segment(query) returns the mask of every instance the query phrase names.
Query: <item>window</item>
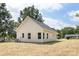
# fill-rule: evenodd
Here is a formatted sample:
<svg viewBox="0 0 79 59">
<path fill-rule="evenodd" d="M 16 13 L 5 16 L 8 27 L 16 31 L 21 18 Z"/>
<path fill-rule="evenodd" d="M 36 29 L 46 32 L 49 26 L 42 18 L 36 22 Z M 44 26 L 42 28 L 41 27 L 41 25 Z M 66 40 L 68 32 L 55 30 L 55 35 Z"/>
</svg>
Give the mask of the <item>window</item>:
<svg viewBox="0 0 79 59">
<path fill-rule="evenodd" d="M 28 33 L 28 39 L 31 39 L 31 33 Z"/>
<path fill-rule="evenodd" d="M 47 34 L 47 40 L 48 38 L 48 32 Z"/>
<path fill-rule="evenodd" d="M 45 37 L 45 33 L 43 33 L 43 40 Z"/>
<path fill-rule="evenodd" d="M 41 39 L 41 33 L 38 33 L 38 39 Z"/>
<path fill-rule="evenodd" d="M 22 38 L 24 38 L 24 33 L 22 33 Z"/>
</svg>

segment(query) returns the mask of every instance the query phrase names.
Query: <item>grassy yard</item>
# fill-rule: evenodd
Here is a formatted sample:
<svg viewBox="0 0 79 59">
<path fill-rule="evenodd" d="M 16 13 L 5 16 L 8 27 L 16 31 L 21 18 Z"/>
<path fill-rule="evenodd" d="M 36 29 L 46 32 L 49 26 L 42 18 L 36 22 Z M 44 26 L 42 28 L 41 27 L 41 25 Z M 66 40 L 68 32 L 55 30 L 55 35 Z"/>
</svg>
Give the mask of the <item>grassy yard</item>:
<svg viewBox="0 0 79 59">
<path fill-rule="evenodd" d="M 79 40 L 75 40 L 77 39 L 73 40 L 65 40 L 57 42 L 53 42 L 41 44 L 29 43 L 20 43 L 10 42 L 6 42 L 0 43 L 0 55 L 14 55 L 12 56 L 17 55 L 49 55 L 47 56 L 51 55 L 49 56 L 54 55 L 59 55 L 57 56 L 66 55 L 79 55 Z"/>
</svg>

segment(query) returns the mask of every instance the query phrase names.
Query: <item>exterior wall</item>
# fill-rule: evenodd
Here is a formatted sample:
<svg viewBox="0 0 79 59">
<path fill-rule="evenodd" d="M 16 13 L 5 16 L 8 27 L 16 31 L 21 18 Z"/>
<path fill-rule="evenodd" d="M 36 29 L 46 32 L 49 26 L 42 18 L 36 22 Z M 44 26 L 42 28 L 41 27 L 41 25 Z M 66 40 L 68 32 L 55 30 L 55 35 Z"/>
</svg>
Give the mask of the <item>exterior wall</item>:
<svg viewBox="0 0 79 59">
<path fill-rule="evenodd" d="M 45 39 L 43 39 L 43 42 L 47 42 L 59 40 L 57 38 L 57 34 L 53 32 L 51 33 L 52 32 L 45 32 Z M 48 33 L 48 38 L 47 40 L 47 35 L 46 34 Z"/>
<path fill-rule="evenodd" d="M 44 30 L 39 26 L 37 26 L 39 25 L 34 22 L 32 21 L 34 20 L 26 20 L 24 24 L 21 26 L 19 30 L 17 30 L 17 39 L 19 39 L 19 41 L 30 42 L 43 42 L 43 40 L 42 39 L 38 39 L 38 32 L 42 32 Z M 28 39 L 27 35 L 28 37 L 28 33 L 31 33 L 31 39 Z M 22 33 L 24 33 L 24 38 L 22 38 Z"/>
</svg>

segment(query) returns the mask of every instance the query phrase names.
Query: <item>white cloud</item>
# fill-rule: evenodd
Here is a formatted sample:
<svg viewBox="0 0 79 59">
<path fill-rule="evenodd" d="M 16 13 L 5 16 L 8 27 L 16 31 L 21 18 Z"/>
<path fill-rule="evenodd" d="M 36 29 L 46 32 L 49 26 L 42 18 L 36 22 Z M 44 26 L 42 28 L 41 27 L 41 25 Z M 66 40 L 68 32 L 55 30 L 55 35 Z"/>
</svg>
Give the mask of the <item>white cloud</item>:
<svg viewBox="0 0 79 59">
<path fill-rule="evenodd" d="M 7 7 L 10 11 L 11 12 L 14 19 L 18 17 L 19 15 L 19 11 L 23 9 L 23 8 L 28 6 L 35 5 L 35 7 L 39 9 L 40 11 L 42 10 L 46 10 L 46 11 L 50 10 L 54 11 L 57 10 L 57 11 L 61 9 L 63 7 L 62 4 L 57 3 L 53 3 L 53 1 L 49 0 L 0 0 L 0 2 L 3 2 L 7 4 Z M 41 13 L 42 13 L 43 12 L 41 12 Z"/>
<path fill-rule="evenodd" d="M 75 27 L 75 25 L 68 24 L 62 21 L 57 19 L 49 18 L 44 17 L 43 19 L 45 20 L 44 23 L 51 27 L 56 29 L 60 29 L 66 27 Z"/>
<path fill-rule="evenodd" d="M 72 21 L 79 21 L 79 16 L 77 18 L 76 14 L 78 14 L 79 15 L 79 10 L 73 11 L 73 9 L 70 13 L 69 11 L 68 14 Z"/>
<path fill-rule="evenodd" d="M 8 3 L 6 4 L 16 8 L 21 8 L 26 6 L 35 5 L 37 8 L 42 9 L 49 9 L 47 8 L 52 9 L 58 10 L 63 7 L 62 6 L 62 5 L 58 3 L 56 4 L 57 3 L 53 3 L 53 1 L 49 0 L 20 0 L 22 1 L 18 0 L 0 0 L 1 1 L 5 3 Z"/>
</svg>

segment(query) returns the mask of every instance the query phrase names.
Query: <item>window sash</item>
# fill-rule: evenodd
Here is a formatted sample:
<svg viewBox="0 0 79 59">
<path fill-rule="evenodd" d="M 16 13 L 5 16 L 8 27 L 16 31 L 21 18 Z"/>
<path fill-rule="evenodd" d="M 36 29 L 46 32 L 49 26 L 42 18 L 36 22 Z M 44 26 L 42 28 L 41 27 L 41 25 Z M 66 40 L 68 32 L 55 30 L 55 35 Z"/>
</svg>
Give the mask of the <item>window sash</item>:
<svg viewBox="0 0 79 59">
<path fill-rule="evenodd" d="M 43 33 L 43 40 L 45 37 L 45 33 Z"/>
<path fill-rule="evenodd" d="M 48 38 L 48 32 L 47 34 L 47 40 Z"/>
<path fill-rule="evenodd" d="M 24 33 L 22 33 L 22 38 L 24 38 Z"/>
<path fill-rule="evenodd" d="M 41 39 L 41 33 L 38 33 L 38 39 Z"/>
<path fill-rule="evenodd" d="M 28 33 L 28 39 L 31 39 L 31 33 Z"/>
</svg>

